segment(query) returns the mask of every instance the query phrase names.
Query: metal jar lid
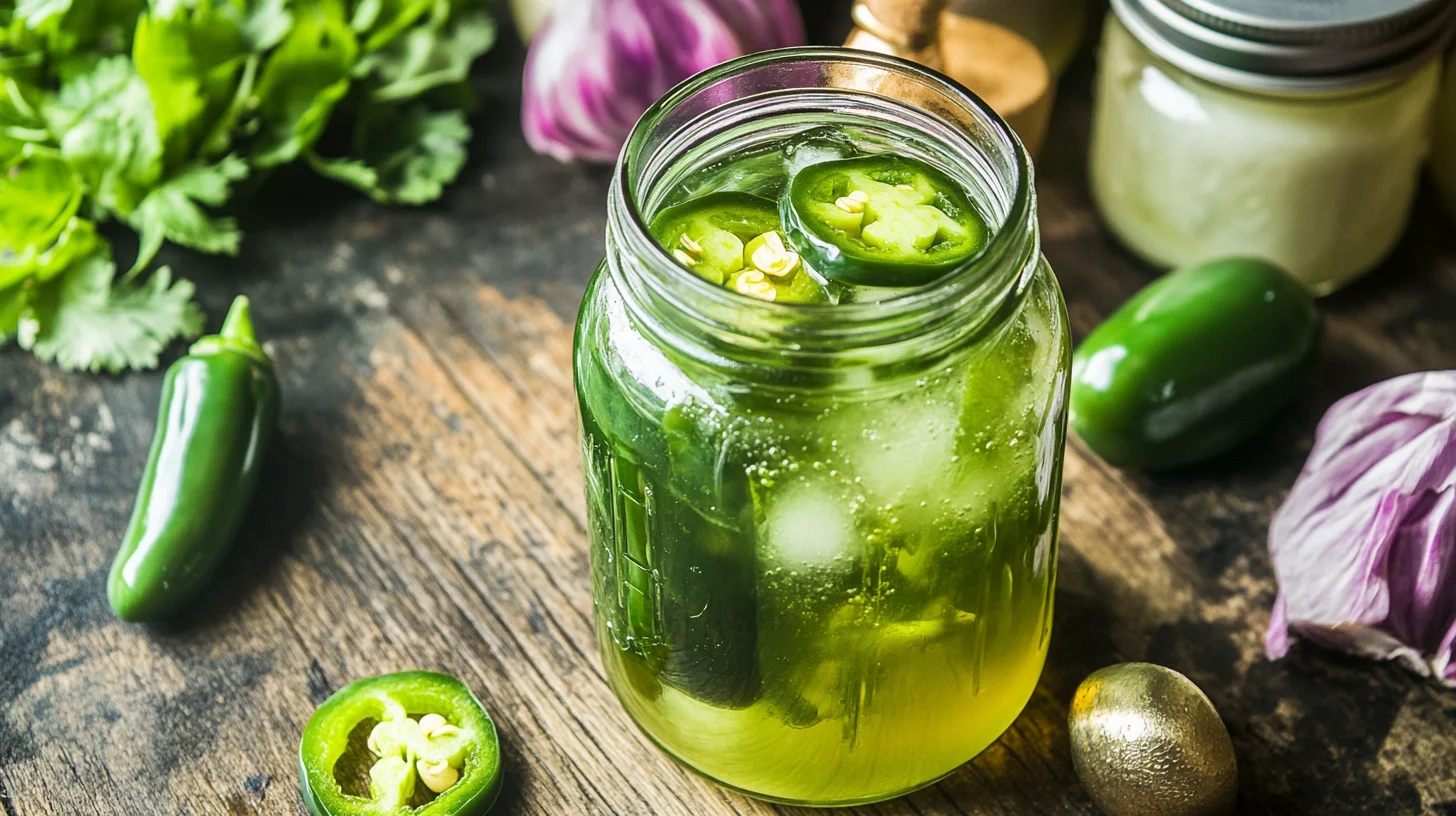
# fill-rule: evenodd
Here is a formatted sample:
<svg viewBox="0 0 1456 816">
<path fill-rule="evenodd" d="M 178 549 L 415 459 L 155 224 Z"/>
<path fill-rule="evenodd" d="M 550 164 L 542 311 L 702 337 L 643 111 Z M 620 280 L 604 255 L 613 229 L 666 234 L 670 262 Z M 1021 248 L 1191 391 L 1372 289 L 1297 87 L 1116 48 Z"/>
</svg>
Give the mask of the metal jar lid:
<svg viewBox="0 0 1456 816">
<path fill-rule="evenodd" d="M 1456 22 L 1456 0 L 1112 0 L 1114 10 L 1127 29 L 1154 54 L 1196 76 L 1225 85 L 1256 91 L 1311 92 L 1342 90 L 1398 78 L 1410 73 L 1441 52 Z"/>
</svg>

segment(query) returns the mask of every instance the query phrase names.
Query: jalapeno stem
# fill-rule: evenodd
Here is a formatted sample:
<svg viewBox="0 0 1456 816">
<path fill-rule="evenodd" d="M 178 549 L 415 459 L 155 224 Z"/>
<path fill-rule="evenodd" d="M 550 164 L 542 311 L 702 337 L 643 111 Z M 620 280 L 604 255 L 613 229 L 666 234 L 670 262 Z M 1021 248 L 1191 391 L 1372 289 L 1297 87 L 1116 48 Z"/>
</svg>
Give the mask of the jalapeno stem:
<svg viewBox="0 0 1456 816">
<path fill-rule="evenodd" d="M 246 296 L 240 295 L 234 299 L 219 334 L 203 337 L 190 348 L 190 354 L 204 356 L 226 351 L 232 351 L 245 355 L 265 364 L 269 364 L 269 359 L 257 340 L 250 313 L 250 301 Z"/>
<path fill-rule="evenodd" d="M 219 334 L 224 338 L 254 346 L 258 346 L 250 314 L 250 300 L 245 296 L 239 295 L 234 300 L 224 322 Z"/>
</svg>

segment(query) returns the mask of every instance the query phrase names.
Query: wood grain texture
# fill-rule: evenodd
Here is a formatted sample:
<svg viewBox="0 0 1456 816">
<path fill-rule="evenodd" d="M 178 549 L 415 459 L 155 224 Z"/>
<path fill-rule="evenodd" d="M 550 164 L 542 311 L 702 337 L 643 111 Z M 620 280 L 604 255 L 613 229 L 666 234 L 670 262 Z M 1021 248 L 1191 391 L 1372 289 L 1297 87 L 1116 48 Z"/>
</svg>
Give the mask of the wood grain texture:
<svg viewBox="0 0 1456 816">
<path fill-rule="evenodd" d="M 518 53 L 506 47 L 489 59 L 473 163 L 439 206 L 416 210 L 382 208 L 312 182 L 281 178 L 250 213 L 244 257 L 228 262 L 175 253 L 169 260 L 196 279 L 214 317 L 238 289 L 254 297 L 258 328 L 278 362 L 286 397 L 280 437 L 249 524 L 214 590 L 172 627 L 124 626 L 109 615 L 103 583 L 152 434 L 160 373 L 112 377 L 61 374 L 12 351 L 0 353 L 0 814 L 299 814 L 294 762 L 299 732 L 316 703 L 357 677 L 418 666 L 458 674 L 487 702 L 501 730 L 507 781 L 499 812 L 529 814 L 806 814 L 753 801 L 705 783 L 662 757 L 632 725 L 605 685 L 594 646 L 573 390 L 568 367 L 573 312 L 601 251 L 606 171 L 564 167 L 528 154 L 516 127 Z M 1095 813 L 1071 771 L 1064 718 L 1074 687 L 1089 671 L 1120 660 L 1151 660 L 1185 672 L 1206 690 L 1228 723 L 1240 758 L 1242 810 L 1253 814 L 1456 813 L 1456 696 L 1397 670 L 1298 645 L 1286 660 L 1270 664 L 1259 649 L 1275 587 L 1263 543 L 1267 523 L 1308 452 L 1316 419 L 1340 395 L 1397 373 L 1456 366 L 1456 239 L 1425 198 L 1397 255 L 1366 280 L 1326 302 L 1329 338 L 1320 384 L 1255 442 L 1211 467 L 1161 478 L 1111 469 L 1075 442 L 1068 447 L 1060 576 L 1051 658 L 1027 710 L 1000 741 L 940 784 L 894 802 L 844 812 L 881 815 Z M 1060 276 L 1079 338 L 1154 275 L 1109 239 L 1091 210 L 1083 182 L 1089 99 L 1088 59 L 1068 76 L 1038 172 L 1046 253 Z"/>
</svg>

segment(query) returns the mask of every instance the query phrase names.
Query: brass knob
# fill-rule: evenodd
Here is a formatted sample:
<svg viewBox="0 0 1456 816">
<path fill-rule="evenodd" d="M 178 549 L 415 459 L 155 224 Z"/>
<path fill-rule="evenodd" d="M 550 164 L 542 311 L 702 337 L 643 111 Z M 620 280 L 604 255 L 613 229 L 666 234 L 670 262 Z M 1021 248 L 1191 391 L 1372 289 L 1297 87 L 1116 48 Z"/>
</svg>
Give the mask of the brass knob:
<svg viewBox="0 0 1456 816">
<path fill-rule="evenodd" d="M 856 0 L 850 14 L 855 26 L 845 44 L 849 47 L 889 54 L 909 59 L 938 70 L 942 68 L 939 31 L 941 16 L 948 0 Z"/>
<path fill-rule="evenodd" d="M 1052 77 L 1042 53 L 1020 34 L 995 23 L 946 12 L 946 0 L 855 0 L 851 14 L 855 26 L 845 43 L 847 47 L 898 56 L 946 73 L 986 101 L 1018 133 L 1029 152 L 1035 155 L 1045 134 L 1053 97 Z"/>
</svg>

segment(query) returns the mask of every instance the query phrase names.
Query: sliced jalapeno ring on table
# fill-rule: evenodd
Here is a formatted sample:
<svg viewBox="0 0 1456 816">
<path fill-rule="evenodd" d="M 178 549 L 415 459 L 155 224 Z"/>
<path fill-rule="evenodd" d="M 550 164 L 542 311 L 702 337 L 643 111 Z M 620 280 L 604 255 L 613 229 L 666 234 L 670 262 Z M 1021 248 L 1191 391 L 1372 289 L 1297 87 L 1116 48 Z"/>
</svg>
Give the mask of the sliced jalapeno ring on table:
<svg viewBox="0 0 1456 816">
<path fill-rule="evenodd" d="M 888 154 L 825 162 L 805 167 L 795 176 L 781 208 L 787 234 L 809 264 L 829 280 L 861 285 L 901 287 L 927 284 L 975 256 L 984 246 L 988 231 L 985 223 L 969 200 L 963 188 L 943 172 L 920 160 Z"/>
<path fill-rule="evenodd" d="M 663 210 L 652 222 L 650 233 L 681 265 L 708 281 L 743 295 L 769 301 L 789 303 L 827 303 L 832 300 L 824 282 L 806 271 L 798 253 L 789 245 L 782 230 L 778 205 L 767 199 L 743 192 L 715 192 Z"/>
<path fill-rule="evenodd" d="M 196 596 L 210 578 L 235 536 L 254 493 L 278 412 L 279 392 L 271 361 L 255 338 L 247 297 L 236 298 L 219 334 L 202 338 L 167 371 L 154 438 L 130 522 L 110 572 L 107 589 L 113 612 L 126 621 L 154 620 L 174 612 Z"/>
<path fill-rule="evenodd" d="M 477 698 L 457 678 L 432 672 L 410 671 L 360 680 L 335 693 L 316 710 L 304 728 L 299 751 L 299 788 L 312 816 L 478 816 L 489 811 L 500 791 L 501 769 L 498 739 L 494 724 Z"/>
</svg>

